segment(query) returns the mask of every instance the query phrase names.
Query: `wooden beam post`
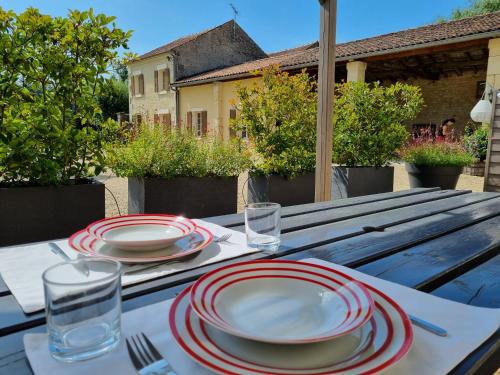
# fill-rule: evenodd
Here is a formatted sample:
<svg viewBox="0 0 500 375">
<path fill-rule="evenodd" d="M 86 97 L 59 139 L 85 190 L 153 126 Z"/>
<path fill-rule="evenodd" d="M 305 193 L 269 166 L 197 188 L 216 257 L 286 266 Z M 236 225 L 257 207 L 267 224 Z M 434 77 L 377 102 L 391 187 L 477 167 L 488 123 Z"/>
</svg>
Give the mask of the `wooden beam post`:
<svg viewBox="0 0 500 375">
<path fill-rule="evenodd" d="M 330 200 L 331 198 L 332 172 L 331 168 L 332 160 L 332 140 L 333 128 L 332 119 L 334 95 L 335 75 L 335 45 L 336 23 L 336 0 L 320 0 L 320 32 L 319 55 L 318 80 L 318 105 L 317 128 L 316 159 L 315 182 L 315 202 Z"/>
</svg>

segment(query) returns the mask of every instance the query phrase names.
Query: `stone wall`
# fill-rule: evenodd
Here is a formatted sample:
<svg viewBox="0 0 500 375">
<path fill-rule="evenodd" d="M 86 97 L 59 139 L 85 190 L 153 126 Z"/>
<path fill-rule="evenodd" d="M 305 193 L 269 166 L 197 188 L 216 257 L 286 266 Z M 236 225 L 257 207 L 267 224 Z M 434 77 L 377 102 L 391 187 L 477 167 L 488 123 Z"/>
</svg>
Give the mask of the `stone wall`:
<svg viewBox="0 0 500 375">
<path fill-rule="evenodd" d="M 425 103 L 425 107 L 414 121 L 408 125 L 430 123 L 440 125 L 445 118 L 456 118 L 456 132 L 461 134 L 465 126 L 470 119 L 470 111 L 478 100 L 476 95 L 478 82 L 484 82 L 486 77 L 486 72 L 483 70 L 476 73 L 470 71 L 464 72 L 463 75 L 452 75 L 448 77 L 442 77 L 437 81 L 422 79 L 411 79 L 405 82 L 420 86 L 422 90 Z"/>
</svg>

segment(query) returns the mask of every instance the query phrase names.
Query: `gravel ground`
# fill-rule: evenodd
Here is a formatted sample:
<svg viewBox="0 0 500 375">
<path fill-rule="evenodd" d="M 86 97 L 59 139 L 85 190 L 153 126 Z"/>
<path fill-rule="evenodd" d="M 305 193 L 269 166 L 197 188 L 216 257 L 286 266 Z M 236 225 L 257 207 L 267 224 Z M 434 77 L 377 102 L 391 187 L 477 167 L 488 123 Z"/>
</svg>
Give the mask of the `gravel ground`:
<svg viewBox="0 0 500 375">
<path fill-rule="evenodd" d="M 98 180 L 105 183 L 106 187 L 106 217 L 118 215 L 120 213 L 123 215 L 128 213 L 127 200 L 128 192 L 127 179 L 117 177 L 111 174 L 101 174 L 98 178 Z M 483 177 L 471 176 L 462 174 L 457 185 L 457 189 L 471 190 L 480 193 L 483 189 Z M 395 164 L 394 191 L 409 189 L 409 183 L 407 174 L 403 164 Z M 246 196 L 246 188 L 244 185 L 248 177 L 248 173 L 244 173 L 239 177 L 238 184 L 238 212 L 242 212 Z M 118 202 L 116 204 L 113 198 L 113 194 Z M 118 203 L 119 211 L 117 207 Z M 241 193 L 243 192 L 245 196 Z"/>
</svg>

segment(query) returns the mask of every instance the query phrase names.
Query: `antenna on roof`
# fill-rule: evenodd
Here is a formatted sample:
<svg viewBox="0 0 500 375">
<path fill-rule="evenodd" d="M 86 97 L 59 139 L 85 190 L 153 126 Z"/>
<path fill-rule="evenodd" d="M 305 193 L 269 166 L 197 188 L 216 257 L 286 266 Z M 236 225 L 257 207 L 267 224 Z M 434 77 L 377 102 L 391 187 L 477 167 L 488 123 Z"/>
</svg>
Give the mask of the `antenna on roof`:
<svg viewBox="0 0 500 375">
<path fill-rule="evenodd" d="M 235 22 L 233 24 L 233 37 L 235 37 L 236 32 L 235 27 L 236 29 L 236 18 L 239 14 L 239 12 L 236 7 L 235 7 L 233 3 L 229 3 L 229 5 L 231 8 L 233 12 L 233 19 Z"/>
</svg>

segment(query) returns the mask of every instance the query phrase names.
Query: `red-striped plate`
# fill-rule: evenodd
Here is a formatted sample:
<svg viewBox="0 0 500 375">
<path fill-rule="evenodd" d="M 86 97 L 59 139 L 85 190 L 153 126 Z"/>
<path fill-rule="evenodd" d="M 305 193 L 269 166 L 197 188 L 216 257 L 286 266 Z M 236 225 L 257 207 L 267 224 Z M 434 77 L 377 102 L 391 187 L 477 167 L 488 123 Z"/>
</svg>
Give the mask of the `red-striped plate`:
<svg viewBox="0 0 500 375">
<path fill-rule="evenodd" d="M 366 324 L 349 334 L 327 341 L 301 345 L 284 345 L 264 343 L 237 337 L 223 332 L 199 319 L 190 304 L 190 286 L 177 296 L 172 305 L 169 314 L 169 327 L 176 341 L 190 357 L 205 367 L 218 374 L 231 375 L 253 375 L 257 374 L 274 375 L 327 375 L 334 374 L 347 375 L 374 374 L 385 370 L 402 359 L 409 352 L 413 339 L 413 332 L 409 319 L 398 304 L 381 292 L 369 286 L 366 286 L 374 299 L 375 307 L 372 317 Z"/>
<path fill-rule="evenodd" d="M 135 251 L 154 250 L 161 249 L 174 243 L 178 240 L 194 232 L 196 225 L 193 221 L 181 216 L 158 214 L 138 214 L 136 215 L 127 215 L 103 219 L 95 222 L 87 226 L 87 230 L 90 234 L 107 243 L 123 250 Z"/>
<path fill-rule="evenodd" d="M 370 294 L 362 284 L 347 276 L 311 263 L 275 260 L 261 260 L 238 263 L 219 268 L 204 275 L 194 284 L 191 293 L 191 305 L 200 318 L 212 325 L 230 334 L 249 339 L 271 343 L 290 344 L 302 344 L 330 340 L 353 331 L 368 321 L 373 311 L 373 300 Z"/>
<path fill-rule="evenodd" d="M 130 263 L 143 263 L 165 261 L 181 258 L 198 252 L 210 245 L 213 239 L 213 234 L 207 229 L 203 227 L 197 226 L 194 232 L 187 236 L 175 242 L 174 244 L 162 249 L 150 251 L 133 252 L 119 249 L 108 244 L 90 234 L 86 229 L 77 232 L 71 236 L 68 240 L 70 247 L 84 255 L 102 257 Z"/>
</svg>

